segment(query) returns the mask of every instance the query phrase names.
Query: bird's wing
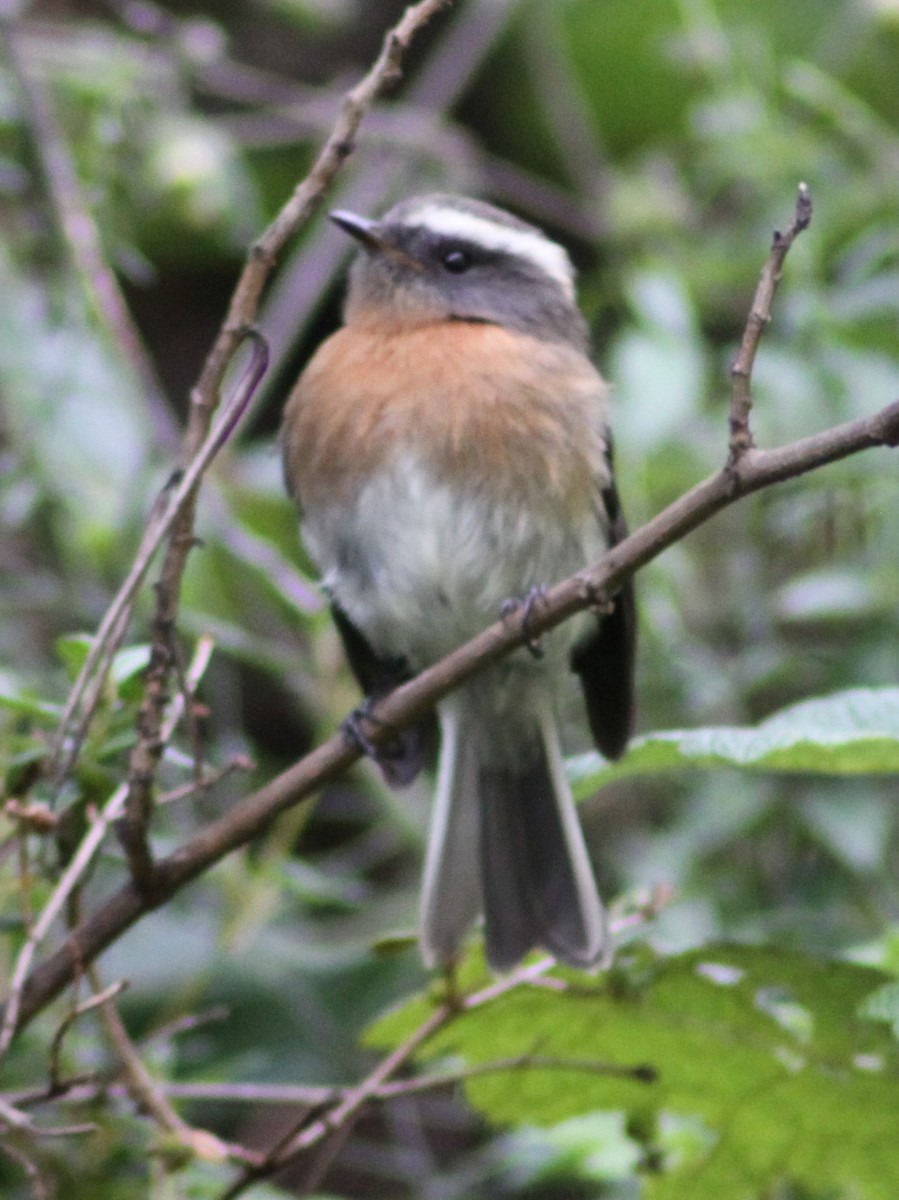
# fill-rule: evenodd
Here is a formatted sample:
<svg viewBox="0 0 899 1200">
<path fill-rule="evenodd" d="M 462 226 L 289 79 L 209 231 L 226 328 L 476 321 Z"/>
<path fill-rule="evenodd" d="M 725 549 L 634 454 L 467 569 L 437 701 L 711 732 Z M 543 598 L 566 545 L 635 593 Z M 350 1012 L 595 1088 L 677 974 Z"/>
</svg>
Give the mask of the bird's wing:
<svg viewBox="0 0 899 1200">
<path fill-rule="evenodd" d="M 580 639 L 572 650 L 571 665 L 580 678 L 591 731 L 597 747 L 606 758 L 619 758 L 624 751 L 632 731 L 634 718 L 634 682 L 637 622 L 633 581 L 629 578 L 613 598 L 611 611 L 597 615 L 595 627 Z M 609 481 L 601 490 L 600 497 L 608 523 L 610 548 L 625 538 L 628 532 L 612 473 L 612 442 L 608 438 Z"/>
</svg>

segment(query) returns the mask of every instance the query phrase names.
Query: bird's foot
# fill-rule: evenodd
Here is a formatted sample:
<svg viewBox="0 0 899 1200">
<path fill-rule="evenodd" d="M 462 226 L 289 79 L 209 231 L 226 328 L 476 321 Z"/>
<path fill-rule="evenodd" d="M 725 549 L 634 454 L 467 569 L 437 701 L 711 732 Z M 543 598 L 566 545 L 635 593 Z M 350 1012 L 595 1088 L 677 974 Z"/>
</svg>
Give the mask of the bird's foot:
<svg viewBox="0 0 899 1200">
<path fill-rule="evenodd" d="M 373 743 L 363 727 L 363 723 L 367 722 L 376 727 L 382 724 L 372 711 L 377 700 L 377 696 L 367 696 L 363 702 L 346 717 L 341 724 L 341 730 L 345 736 L 361 753 L 379 763 L 384 755 L 384 751 Z"/>
<path fill-rule="evenodd" d="M 504 602 L 501 608 L 501 616 L 505 619 L 521 611 L 521 629 L 524 636 L 524 646 L 535 659 L 542 659 L 545 653 L 540 636 L 533 633 L 531 627 L 535 610 L 538 605 L 546 601 L 548 588 L 543 584 L 539 584 L 532 587 L 522 600 L 513 596 Z"/>
</svg>

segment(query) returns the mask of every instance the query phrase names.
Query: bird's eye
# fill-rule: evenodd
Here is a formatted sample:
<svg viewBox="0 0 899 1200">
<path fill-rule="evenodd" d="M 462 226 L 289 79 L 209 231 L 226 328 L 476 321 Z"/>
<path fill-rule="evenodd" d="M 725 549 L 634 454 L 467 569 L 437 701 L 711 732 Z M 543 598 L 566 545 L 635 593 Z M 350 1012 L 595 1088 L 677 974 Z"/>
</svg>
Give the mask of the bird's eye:
<svg viewBox="0 0 899 1200">
<path fill-rule="evenodd" d="M 470 255 L 463 251 L 458 249 L 454 249 L 445 252 L 441 258 L 441 262 L 444 268 L 449 272 L 455 274 L 461 274 L 468 270 L 472 264 L 472 259 Z"/>
</svg>

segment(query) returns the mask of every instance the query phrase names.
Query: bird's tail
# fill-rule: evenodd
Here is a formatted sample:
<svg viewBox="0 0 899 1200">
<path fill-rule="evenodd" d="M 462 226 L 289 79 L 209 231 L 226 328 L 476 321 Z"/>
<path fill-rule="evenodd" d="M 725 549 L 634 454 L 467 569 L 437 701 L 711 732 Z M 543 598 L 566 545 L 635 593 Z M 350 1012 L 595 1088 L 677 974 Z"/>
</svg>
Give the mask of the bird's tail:
<svg viewBox="0 0 899 1200">
<path fill-rule="evenodd" d="M 607 951 L 606 923 L 571 791 L 565 777 L 555 720 L 549 710 L 524 718 L 516 713 L 513 752 L 496 753 L 489 726 L 462 693 L 452 697 L 441 706 L 442 746 L 422 896 L 421 941 L 424 958 L 430 966 L 443 965 L 453 957 L 477 913 L 485 913 L 487 958 L 494 969 L 507 971 L 535 946 L 543 947 L 562 961 L 581 968 L 599 965 Z"/>
</svg>

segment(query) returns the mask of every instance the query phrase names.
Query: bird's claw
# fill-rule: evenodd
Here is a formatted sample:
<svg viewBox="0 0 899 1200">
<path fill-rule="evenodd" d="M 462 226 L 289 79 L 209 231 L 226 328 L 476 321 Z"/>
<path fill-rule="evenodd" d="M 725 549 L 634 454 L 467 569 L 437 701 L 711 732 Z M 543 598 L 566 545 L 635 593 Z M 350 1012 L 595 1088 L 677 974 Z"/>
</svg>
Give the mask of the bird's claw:
<svg viewBox="0 0 899 1200">
<path fill-rule="evenodd" d="M 374 702 L 374 697 L 368 697 L 341 722 L 341 730 L 346 738 L 363 754 L 379 763 L 383 753 L 370 739 L 363 729 L 363 721 L 367 721 L 376 726 L 381 723 L 372 713 Z"/>
<path fill-rule="evenodd" d="M 523 599 L 511 598 L 504 602 L 501 609 L 502 617 L 506 618 L 522 610 L 521 621 L 521 629 L 524 636 L 524 646 L 535 659 L 543 659 L 545 652 L 540 636 L 533 634 L 530 627 L 534 611 L 538 603 L 545 602 L 547 595 L 547 587 L 543 584 L 539 584 L 532 587 Z"/>
</svg>

